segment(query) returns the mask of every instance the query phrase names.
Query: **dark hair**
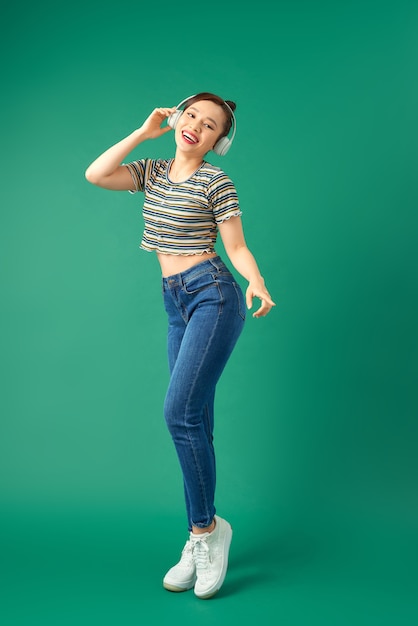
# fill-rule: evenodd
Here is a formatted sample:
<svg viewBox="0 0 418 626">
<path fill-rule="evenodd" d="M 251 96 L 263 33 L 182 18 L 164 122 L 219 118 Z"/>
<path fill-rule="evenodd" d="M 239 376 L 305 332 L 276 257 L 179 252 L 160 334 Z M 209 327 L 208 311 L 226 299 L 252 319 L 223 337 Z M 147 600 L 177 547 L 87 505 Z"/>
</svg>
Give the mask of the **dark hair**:
<svg viewBox="0 0 418 626">
<path fill-rule="evenodd" d="M 214 94 L 207 92 L 202 92 L 193 96 L 186 101 L 183 108 L 187 108 L 192 105 L 196 102 L 204 100 L 208 100 L 213 102 L 218 105 L 222 108 L 225 114 L 226 119 L 223 132 L 219 137 L 227 136 L 231 128 L 233 121 L 233 117 L 231 112 L 235 111 L 236 107 L 235 102 L 228 100 L 224 100 L 218 96 Z"/>
</svg>

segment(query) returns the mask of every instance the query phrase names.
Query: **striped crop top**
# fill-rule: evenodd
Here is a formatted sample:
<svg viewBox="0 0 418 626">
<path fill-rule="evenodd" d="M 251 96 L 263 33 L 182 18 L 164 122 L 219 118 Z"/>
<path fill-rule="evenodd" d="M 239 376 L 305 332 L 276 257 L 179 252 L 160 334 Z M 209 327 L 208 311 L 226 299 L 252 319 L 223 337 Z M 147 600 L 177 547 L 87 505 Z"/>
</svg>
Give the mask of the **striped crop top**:
<svg viewBox="0 0 418 626">
<path fill-rule="evenodd" d="M 191 255 L 213 252 L 218 230 L 217 225 L 232 217 L 241 215 L 237 193 L 234 184 L 222 170 L 204 161 L 197 171 L 185 182 L 172 182 L 169 177 L 169 171 L 172 160 L 150 159 L 143 159 L 124 164 L 130 171 L 134 185 L 131 194 L 140 191 L 144 192 L 143 214 L 145 226 L 140 247 L 145 250 L 178 255 Z"/>
</svg>

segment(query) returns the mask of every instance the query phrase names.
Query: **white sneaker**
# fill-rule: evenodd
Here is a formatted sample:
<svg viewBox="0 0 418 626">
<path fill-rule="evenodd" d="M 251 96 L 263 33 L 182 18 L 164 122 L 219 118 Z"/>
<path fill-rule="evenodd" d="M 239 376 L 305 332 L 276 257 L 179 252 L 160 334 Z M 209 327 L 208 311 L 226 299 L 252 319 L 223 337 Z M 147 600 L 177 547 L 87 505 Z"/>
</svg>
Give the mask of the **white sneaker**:
<svg viewBox="0 0 418 626">
<path fill-rule="evenodd" d="M 170 591 L 179 592 L 190 590 L 195 585 L 196 579 L 196 569 L 193 554 L 193 542 L 189 539 L 186 543 L 182 551 L 180 561 L 168 571 L 163 580 L 163 584 L 164 588 Z"/>
<path fill-rule="evenodd" d="M 211 533 L 206 533 L 199 535 L 191 534 L 193 546 L 193 552 L 196 569 L 197 580 L 194 589 L 196 596 L 203 599 L 208 599 L 217 593 L 223 584 L 226 574 L 228 563 L 228 557 L 230 545 L 232 538 L 232 529 L 229 523 L 218 516 L 215 516 L 216 527 Z"/>
</svg>

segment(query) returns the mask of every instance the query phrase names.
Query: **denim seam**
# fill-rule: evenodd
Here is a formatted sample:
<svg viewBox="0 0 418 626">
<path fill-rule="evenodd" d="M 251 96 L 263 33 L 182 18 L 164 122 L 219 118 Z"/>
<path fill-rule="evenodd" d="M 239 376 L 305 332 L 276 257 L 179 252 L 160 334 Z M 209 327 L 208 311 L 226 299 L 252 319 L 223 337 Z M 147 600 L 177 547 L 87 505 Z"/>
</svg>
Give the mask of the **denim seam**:
<svg viewBox="0 0 418 626">
<path fill-rule="evenodd" d="M 242 318 L 244 322 L 246 317 L 245 311 L 245 307 L 244 309 L 242 309 L 241 304 L 242 304 L 238 289 L 237 283 L 233 282 L 232 283 L 237 297 L 238 307 L 238 313 L 241 318 Z"/>
</svg>

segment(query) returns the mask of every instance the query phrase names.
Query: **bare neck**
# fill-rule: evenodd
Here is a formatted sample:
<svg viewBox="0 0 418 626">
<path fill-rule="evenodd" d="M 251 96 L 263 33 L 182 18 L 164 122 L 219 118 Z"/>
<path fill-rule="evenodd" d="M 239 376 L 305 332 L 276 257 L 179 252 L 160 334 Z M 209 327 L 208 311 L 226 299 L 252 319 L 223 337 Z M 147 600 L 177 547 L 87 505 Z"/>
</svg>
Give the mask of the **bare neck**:
<svg viewBox="0 0 418 626">
<path fill-rule="evenodd" d="M 200 167 L 203 162 L 203 158 L 187 158 L 177 153 L 175 157 L 171 164 L 169 175 L 170 179 L 174 182 L 181 182 L 186 180 Z"/>
</svg>

